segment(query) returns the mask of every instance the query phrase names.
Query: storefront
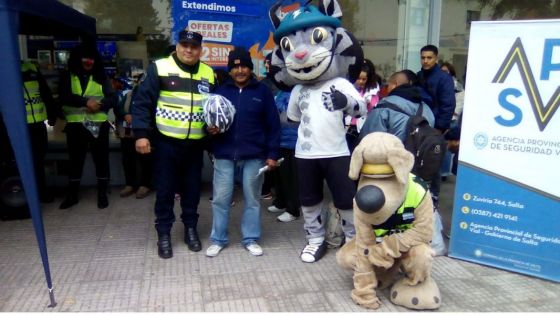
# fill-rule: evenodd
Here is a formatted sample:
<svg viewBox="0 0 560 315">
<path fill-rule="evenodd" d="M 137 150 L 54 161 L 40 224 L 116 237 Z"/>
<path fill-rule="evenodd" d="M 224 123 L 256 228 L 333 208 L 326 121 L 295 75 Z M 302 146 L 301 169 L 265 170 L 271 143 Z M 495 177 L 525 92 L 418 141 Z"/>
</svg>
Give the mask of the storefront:
<svg viewBox="0 0 560 315">
<path fill-rule="evenodd" d="M 352 31 L 362 45 L 365 56 L 375 64 L 378 74 L 385 80 L 396 70 L 409 69 L 416 71 L 420 70 L 419 49 L 426 44 L 434 44 L 440 48 L 439 60 L 449 62 L 455 66 L 458 80 L 464 85 L 468 52 L 471 21 L 485 20 L 540 19 L 560 17 L 560 7 L 556 1 L 419 0 L 339 0 L 343 13 L 343 26 Z M 220 22 L 217 26 L 229 30 L 221 41 L 215 35 L 214 42 L 206 49 L 217 52 L 215 56 L 203 56 L 203 60 L 217 66 L 224 66 L 228 51 L 236 44 L 252 47 L 235 34 L 245 32 L 247 37 L 258 37 L 260 42 L 254 55 L 257 75 L 263 73 L 262 58 L 270 49 L 270 38 L 267 33 L 272 29 L 268 16 L 268 8 L 276 1 L 236 0 L 199 0 L 195 1 L 165 0 L 110 1 L 106 0 L 60 0 L 78 11 L 95 18 L 97 22 L 98 47 L 104 56 L 107 74 L 129 76 L 134 69 L 145 69 L 150 61 L 166 55 L 173 40 L 172 34 L 187 25 L 204 29 L 215 16 L 223 15 L 215 20 L 234 20 L 232 24 Z M 50 78 L 49 83 L 55 92 L 58 70 L 64 67 L 68 52 L 80 39 L 76 37 L 65 38 L 53 37 L 21 37 L 20 43 L 23 58 L 38 62 L 43 72 Z M 238 12 L 207 12 L 211 5 L 227 8 L 239 7 Z M 283 10 L 293 9 L 307 1 L 283 0 Z M 246 24 L 256 22 L 261 24 L 240 31 Z M 118 139 L 112 139 L 113 147 L 117 148 Z M 52 133 L 53 139 L 64 139 Z M 255 29 L 263 33 L 258 35 Z"/>
<path fill-rule="evenodd" d="M 440 61 L 446 61 L 455 65 L 458 80 L 464 83 L 464 79 L 471 22 L 479 20 L 539 19 L 560 17 L 560 9 L 556 1 L 420 0 L 339 0 L 343 13 L 343 25 L 352 31 L 362 43 L 366 57 L 373 61 L 380 75 L 385 79 L 396 70 L 408 68 L 416 72 L 420 68 L 419 49 L 429 43 L 440 47 Z M 172 12 L 185 2 L 189 3 L 194 1 L 159 0 L 119 1 L 97 0 L 92 1 L 80 0 L 60 0 L 64 3 L 79 11 L 97 19 L 97 32 L 100 39 L 116 47 L 111 66 L 121 71 L 135 67 L 146 67 L 148 61 L 164 55 L 168 45 L 172 42 L 170 33 L 178 27 L 172 26 L 176 17 Z M 263 5 L 273 1 L 255 1 L 251 0 L 231 1 L 216 1 L 198 0 L 195 4 L 229 3 L 250 8 L 252 12 L 259 12 L 267 16 L 267 8 L 261 9 Z M 48 54 L 38 55 L 37 49 L 31 49 L 28 58 L 44 62 L 48 59 Z M 52 47 L 50 59 L 53 65 L 60 61 L 60 56 L 56 54 L 57 47 Z M 302 1 L 284 0 L 285 6 Z M 196 6 L 189 9 L 188 5 L 182 9 L 197 11 Z M 264 25 L 261 30 L 266 31 L 271 25 Z M 232 12 L 223 12 L 230 15 L 236 14 Z M 266 18 L 264 23 L 269 23 Z"/>
</svg>

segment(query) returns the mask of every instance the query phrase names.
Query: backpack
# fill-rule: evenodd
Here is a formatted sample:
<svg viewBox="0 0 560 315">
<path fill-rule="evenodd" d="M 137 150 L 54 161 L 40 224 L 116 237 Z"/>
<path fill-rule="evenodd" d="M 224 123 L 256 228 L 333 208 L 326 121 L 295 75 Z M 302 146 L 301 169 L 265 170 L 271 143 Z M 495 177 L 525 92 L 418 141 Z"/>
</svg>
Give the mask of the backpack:
<svg viewBox="0 0 560 315">
<path fill-rule="evenodd" d="M 410 117 L 406 125 L 406 134 L 404 142 L 405 148 L 414 155 L 415 160 L 412 173 L 429 183 L 438 173 L 446 152 L 447 144 L 443 135 L 436 129 L 430 126 L 426 118 L 422 116 L 423 107 L 421 103 L 415 115 L 411 116 L 396 105 L 391 103 L 384 103 L 378 104 L 376 108 L 388 108 L 406 115 Z"/>
</svg>

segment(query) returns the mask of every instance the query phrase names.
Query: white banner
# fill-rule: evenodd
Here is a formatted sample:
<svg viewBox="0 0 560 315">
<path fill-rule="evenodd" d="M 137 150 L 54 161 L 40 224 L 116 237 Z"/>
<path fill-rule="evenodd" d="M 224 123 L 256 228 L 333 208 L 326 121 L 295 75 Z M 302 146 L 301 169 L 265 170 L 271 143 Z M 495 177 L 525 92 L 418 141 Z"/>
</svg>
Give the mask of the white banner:
<svg viewBox="0 0 560 315">
<path fill-rule="evenodd" d="M 560 104 L 560 20 L 555 20 L 541 21 L 481 22 L 474 23 L 471 32 L 464 112 L 459 160 L 557 197 L 560 197 L 560 111 L 557 110 Z"/>
</svg>

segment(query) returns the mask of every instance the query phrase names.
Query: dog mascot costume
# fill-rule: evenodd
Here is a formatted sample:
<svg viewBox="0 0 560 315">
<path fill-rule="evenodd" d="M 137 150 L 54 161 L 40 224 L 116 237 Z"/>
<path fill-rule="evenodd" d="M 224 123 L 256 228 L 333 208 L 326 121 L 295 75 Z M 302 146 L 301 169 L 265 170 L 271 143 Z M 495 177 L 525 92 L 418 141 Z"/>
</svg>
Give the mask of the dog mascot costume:
<svg viewBox="0 0 560 315">
<path fill-rule="evenodd" d="M 376 294 L 375 287 L 385 288 L 391 285 L 400 268 L 406 276 L 397 281 L 390 290 L 391 301 L 395 304 L 414 309 L 434 309 L 439 307 L 441 301 L 439 289 L 430 276 L 433 254 L 430 244 L 433 227 L 433 208 L 430 194 L 424 183 L 410 172 L 414 163 L 414 156 L 405 149 L 400 139 L 391 134 L 376 131 L 364 137 L 353 153 L 350 166 L 349 177 L 355 180 L 359 178 L 358 190 L 354 200 L 354 220 L 356 231 L 356 237 L 344 245 L 337 253 L 337 261 L 339 265 L 354 272 L 354 288 L 351 293 L 352 300 L 364 307 L 374 309 L 380 307 L 380 302 Z"/>
<path fill-rule="evenodd" d="M 302 261 L 310 263 L 318 261 L 326 253 L 327 245 L 325 238 L 325 223 L 321 215 L 323 207 L 323 182 L 326 181 L 333 197 L 333 204 L 339 210 L 342 226 L 346 239 L 352 239 L 356 233 L 353 225 L 352 202 L 356 189 L 356 183 L 347 177 L 350 160 L 350 154 L 345 138 L 344 115 L 350 115 L 354 117 L 366 114 L 366 103 L 349 80 L 357 78 L 363 62 L 363 51 L 353 36 L 340 26 L 342 13 L 337 1 L 333 0 L 321 0 L 318 7 L 311 5 L 306 5 L 288 14 L 281 20 L 279 13 L 280 1 L 270 9 L 270 18 L 275 28 L 274 37 L 276 45 L 271 60 L 272 78 L 279 87 L 284 86 L 293 87 L 287 111 L 288 121 L 299 122 L 298 135 L 295 151 L 299 185 L 299 192 L 308 244 L 304 248 L 301 254 Z"/>
</svg>

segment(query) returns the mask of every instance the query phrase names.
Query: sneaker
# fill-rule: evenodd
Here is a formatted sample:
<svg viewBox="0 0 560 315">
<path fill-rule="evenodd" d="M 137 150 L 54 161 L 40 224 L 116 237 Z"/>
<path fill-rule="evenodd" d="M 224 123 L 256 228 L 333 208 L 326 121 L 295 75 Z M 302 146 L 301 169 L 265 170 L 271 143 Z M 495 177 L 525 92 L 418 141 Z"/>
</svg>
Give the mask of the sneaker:
<svg viewBox="0 0 560 315">
<path fill-rule="evenodd" d="M 301 256 L 300 256 L 303 262 L 311 263 L 315 262 L 319 260 L 325 255 L 327 247 L 327 243 L 323 241 L 321 244 L 310 244 L 306 245 L 304 249 L 302 251 Z"/>
<path fill-rule="evenodd" d="M 251 243 L 244 247 L 251 253 L 251 254 L 255 256 L 259 256 L 263 255 L 263 251 L 261 247 L 261 246 L 254 242 L 252 243 Z"/>
<path fill-rule="evenodd" d="M 261 195 L 261 199 L 265 200 L 269 200 L 272 199 L 272 193 L 268 192 L 270 193 L 263 194 Z"/>
<path fill-rule="evenodd" d="M 211 257 L 216 257 L 224 247 L 220 245 L 214 244 L 209 247 L 208 248 L 206 252 L 206 256 Z"/>
<path fill-rule="evenodd" d="M 120 192 L 120 197 L 124 198 L 130 196 L 134 193 L 134 188 L 131 186 L 126 185 Z"/>
<path fill-rule="evenodd" d="M 277 213 L 285 211 L 285 208 L 279 208 L 274 205 L 272 205 L 268 207 L 268 211 L 273 213 Z"/>
<path fill-rule="evenodd" d="M 289 222 L 293 221 L 297 219 L 298 218 L 294 216 L 287 212 L 285 212 L 283 213 L 277 217 L 277 220 L 281 222 Z"/>
</svg>

